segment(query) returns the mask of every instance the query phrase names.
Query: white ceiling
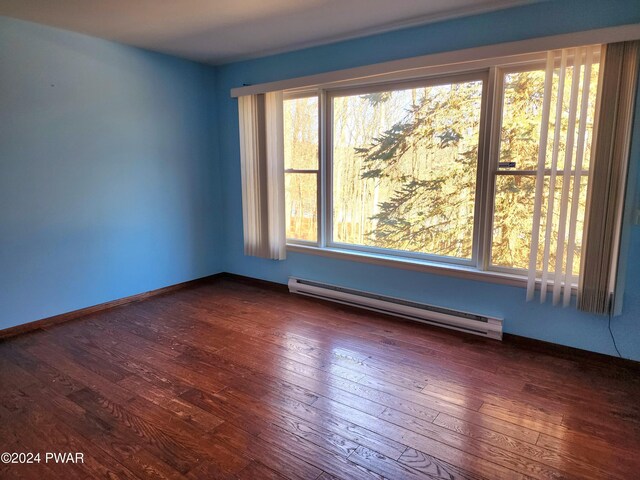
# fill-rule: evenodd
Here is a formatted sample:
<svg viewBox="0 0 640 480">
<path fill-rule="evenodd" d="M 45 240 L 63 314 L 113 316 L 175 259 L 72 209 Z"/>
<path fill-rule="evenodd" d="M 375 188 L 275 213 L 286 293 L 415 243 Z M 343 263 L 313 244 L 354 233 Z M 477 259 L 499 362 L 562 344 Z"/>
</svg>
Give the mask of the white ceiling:
<svg viewBox="0 0 640 480">
<path fill-rule="evenodd" d="M 178 56 L 215 64 L 291 50 L 442 19 L 461 16 L 533 2 L 538 0 L 92 0 L 0 0 L 0 15 L 12 17 L 58 27 Z"/>
</svg>

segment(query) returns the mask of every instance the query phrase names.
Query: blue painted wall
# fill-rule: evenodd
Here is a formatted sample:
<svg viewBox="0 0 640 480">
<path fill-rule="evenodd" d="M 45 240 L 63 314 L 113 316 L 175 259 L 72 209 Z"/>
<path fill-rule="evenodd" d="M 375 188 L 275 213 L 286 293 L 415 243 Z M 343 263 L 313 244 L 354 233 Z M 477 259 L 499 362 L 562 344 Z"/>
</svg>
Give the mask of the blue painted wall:
<svg viewBox="0 0 640 480">
<path fill-rule="evenodd" d="M 640 7 L 637 0 L 582 1 L 553 1 L 388 33 L 224 66 L 217 69 L 217 105 L 223 184 L 223 200 L 225 215 L 225 259 L 223 270 L 283 283 L 292 275 L 458 308 L 504 317 L 507 332 L 609 354 L 615 354 L 605 318 L 581 313 L 572 308 L 562 309 L 536 303 L 526 303 L 524 289 L 389 268 L 301 254 L 290 254 L 288 260 L 281 262 L 263 260 L 244 256 L 242 250 L 242 226 L 237 109 L 236 101 L 228 96 L 232 87 L 305 75 L 425 54 L 623 24 L 640 22 Z M 627 282 L 623 315 L 614 319 L 612 324 L 620 349 L 624 356 L 640 360 L 640 227 L 626 226 L 631 235 L 629 254 L 622 260 L 628 263 Z M 632 163 L 640 161 L 640 124 L 638 120 L 635 127 Z"/>
<path fill-rule="evenodd" d="M 0 329 L 219 272 L 221 268 L 221 202 L 214 108 L 215 69 L 209 67 L 73 33 L 0 17 Z"/>
</svg>

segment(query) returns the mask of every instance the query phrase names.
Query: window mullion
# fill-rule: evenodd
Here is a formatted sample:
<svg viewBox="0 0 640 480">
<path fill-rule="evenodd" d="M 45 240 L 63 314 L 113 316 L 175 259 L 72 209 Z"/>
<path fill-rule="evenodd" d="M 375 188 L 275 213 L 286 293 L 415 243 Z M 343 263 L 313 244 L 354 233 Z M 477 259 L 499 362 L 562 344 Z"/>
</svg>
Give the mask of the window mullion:
<svg viewBox="0 0 640 480">
<path fill-rule="evenodd" d="M 490 147 L 489 184 L 487 203 L 487 225 L 485 242 L 487 254 L 485 258 L 484 270 L 490 269 L 492 261 L 492 237 L 495 200 L 496 182 L 500 152 L 500 142 L 502 126 L 502 114 L 504 90 L 504 71 L 498 67 L 494 67 L 492 76 L 494 83 L 494 102 L 492 106 L 492 122 Z"/>
<path fill-rule="evenodd" d="M 491 228 L 493 214 L 494 174 L 496 159 L 497 137 L 499 130 L 499 102 L 501 87 L 499 83 L 498 69 L 492 66 L 489 71 L 482 114 L 483 118 L 478 163 L 478 193 L 476 199 L 477 232 L 474 238 L 474 247 L 476 266 L 479 270 L 487 270 L 490 262 L 491 238 Z"/>
<path fill-rule="evenodd" d="M 329 162 L 330 139 L 328 133 L 329 129 L 328 98 L 325 90 L 321 89 L 318 93 L 319 97 L 318 106 L 319 124 L 319 174 L 318 181 L 319 185 L 318 192 L 318 210 L 319 214 L 318 231 L 318 240 L 319 246 L 323 248 L 327 246 L 330 233 L 329 229 L 331 220 L 330 215 L 330 183 L 328 177 L 330 170 L 328 166 Z"/>
</svg>

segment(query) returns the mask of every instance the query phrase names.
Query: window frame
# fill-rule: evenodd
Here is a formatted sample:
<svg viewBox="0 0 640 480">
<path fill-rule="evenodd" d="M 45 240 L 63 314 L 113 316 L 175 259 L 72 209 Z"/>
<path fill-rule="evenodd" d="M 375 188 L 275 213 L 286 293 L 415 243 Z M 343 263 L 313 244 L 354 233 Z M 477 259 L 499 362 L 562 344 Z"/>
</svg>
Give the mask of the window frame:
<svg viewBox="0 0 640 480">
<path fill-rule="evenodd" d="M 492 263 L 493 251 L 493 241 L 492 232 L 495 209 L 495 192 L 497 176 L 520 176 L 536 178 L 538 170 L 524 170 L 520 169 L 508 170 L 499 168 L 500 154 L 500 141 L 503 117 L 502 113 L 504 102 L 504 80 L 506 75 L 510 73 L 517 73 L 535 70 L 545 70 L 545 63 L 542 59 L 536 60 L 532 59 L 528 61 L 493 67 L 496 76 L 495 89 L 495 103 L 493 113 L 493 132 L 491 150 L 489 154 L 492 164 L 490 168 L 491 179 L 489 179 L 491 207 L 490 214 L 487 220 L 488 236 L 486 240 L 487 256 L 483 271 L 493 272 L 519 276 L 523 278 L 528 277 L 528 269 L 524 268 L 500 266 Z M 579 275 L 572 275 L 572 289 L 577 290 Z M 580 176 L 589 178 L 590 170 L 583 169 Z M 556 56 L 555 63 L 559 68 L 560 62 L 560 57 Z M 551 176 L 545 168 L 544 178 Z M 595 56 L 594 60 L 600 61 L 599 56 Z"/>
<path fill-rule="evenodd" d="M 284 169 L 285 179 L 287 174 L 301 174 L 316 175 L 316 213 L 317 221 L 316 242 L 302 239 L 286 238 L 287 246 L 293 244 L 297 245 L 318 246 L 321 240 L 321 229 L 322 217 L 320 208 L 323 202 L 322 183 L 321 179 L 322 173 L 321 153 L 322 145 L 320 136 L 323 129 L 320 123 L 320 112 L 322 109 L 320 103 L 320 98 L 318 98 L 318 160 L 316 169 Z M 283 97 L 283 102 L 289 100 L 294 100 L 313 97 L 319 94 L 317 90 L 302 90 L 293 92 L 284 92 Z"/>
<path fill-rule="evenodd" d="M 343 258 L 347 257 L 358 261 L 398 266 L 402 268 L 436 271 L 459 277 L 487 279 L 494 282 L 515 285 L 526 285 L 527 270 L 500 266 L 492 264 L 492 235 L 495 200 L 496 179 L 499 174 L 499 158 L 505 73 L 529 70 L 544 64 L 548 52 L 543 51 L 535 53 L 494 58 L 490 65 L 479 68 L 470 62 L 468 70 L 456 63 L 448 70 L 442 66 L 435 66 L 431 75 L 428 68 L 421 76 L 410 70 L 404 75 L 396 75 L 393 80 L 376 80 L 348 81 L 341 85 L 319 85 L 312 88 L 296 89 L 285 92 L 285 99 L 299 98 L 318 96 L 319 155 L 318 170 L 318 238 L 316 242 L 287 238 L 287 250 Z M 333 219 L 333 179 L 332 158 L 333 98 L 354 93 L 370 93 L 398 89 L 443 84 L 450 80 L 464 81 L 464 79 L 482 80 L 483 84 L 478 145 L 478 155 L 473 235 L 472 258 L 468 259 L 335 242 L 332 235 Z"/>
<path fill-rule="evenodd" d="M 486 87 L 489 73 L 485 70 L 473 70 L 471 71 L 449 75 L 438 75 L 412 80 L 329 89 L 326 91 L 325 108 L 327 112 L 325 130 L 327 135 L 325 144 L 326 160 L 326 173 L 325 196 L 327 208 L 327 216 L 325 220 L 325 246 L 338 249 L 351 250 L 380 255 L 387 255 L 450 264 L 470 266 L 477 266 L 478 253 L 477 249 L 479 228 L 478 209 L 478 181 L 480 177 L 480 160 L 484 134 L 483 129 L 485 121 Z M 474 225 L 472 235 L 472 256 L 468 259 L 417 252 L 412 252 L 386 248 L 352 244 L 335 241 L 333 237 L 333 141 L 333 99 L 339 97 L 358 95 L 377 92 L 444 85 L 450 83 L 462 83 L 466 81 L 482 81 L 482 97 L 480 111 L 480 125 L 478 137 L 478 163 L 476 173 L 476 198 L 474 204 Z"/>
</svg>

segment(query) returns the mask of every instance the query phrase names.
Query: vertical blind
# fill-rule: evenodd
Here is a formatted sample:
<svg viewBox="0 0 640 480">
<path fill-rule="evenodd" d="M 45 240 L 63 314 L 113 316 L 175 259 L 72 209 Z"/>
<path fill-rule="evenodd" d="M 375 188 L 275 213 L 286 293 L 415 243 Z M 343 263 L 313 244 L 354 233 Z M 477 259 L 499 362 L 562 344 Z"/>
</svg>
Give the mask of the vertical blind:
<svg viewBox="0 0 640 480">
<path fill-rule="evenodd" d="M 597 313 L 608 313 L 611 308 L 612 294 L 615 288 L 619 244 L 630 148 L 631 133 L 640 59 L 640 41 L 607 44 L 603 50 L 604 64 L 601 74 L 601 102 L 594 129 L 593 170 L 590 180 L 590 195 L 588 199 L 588 218 L 585 224 L 583 262 L 583 268 L 579 285 L 578 306 L 580 310 Z"/>
<path fill-rule="evenodd" d="M 569 305 L 574 281 L 574 266 L 577 244 L 579 203 L 586 185 L 582 178 L 584 173 L 585 155 L 591 141 L 586 131 L 589 114 L 589 97 L 594 59 L 598 56 L 600 47 L 592 46 L 548 52 L 546 61 L 544 94 L 538 158 L 527 290 L 527 300 L 534 299 L 537 280 L 540 284 L 540 301 L 545 302 L 549 285 L 553 283 L 553 304 Z"/>
<path fill-rule="evenodd" d="M 286 258 L 286 240 L 284 204 L 284 169 L 282 92 L 270 92 L 265 94 L 243 96 L 238 98 L 242 188 L 244 252 L 247 255 L 280 260 Z"/>
<path fill-rule="evenodd" d="M 553 304 L 570 305 L 573 284 L 577 283 L 577 307 L 584 311 L 602 314 L 608 313 L 614 288 L 626 176 L 628 162 L 634 99 L 636 91 L 640 48 L 637 41 L 548 52 L 545 71 L 545 80 L 535 194 L 527 288 L 527 300 L 534 299 L 537 283 L 540 289 L 540 301 L 544 303 L 550 290 Z M 589 91 L 593 89 L 592 81 L 598 82 L 597 105 L 590 105 Z M 599 64 L 599 79 L 594 80 L 593 70 Z"/>
</svg>

